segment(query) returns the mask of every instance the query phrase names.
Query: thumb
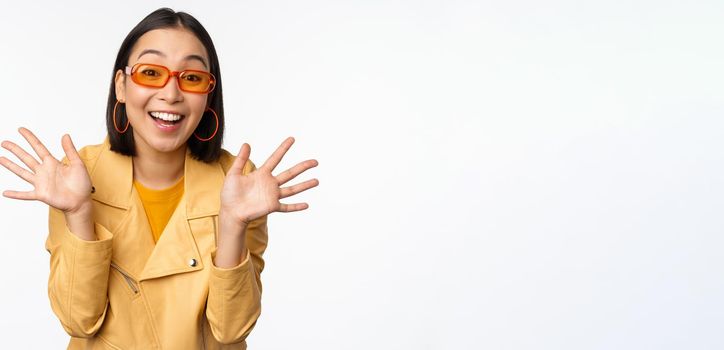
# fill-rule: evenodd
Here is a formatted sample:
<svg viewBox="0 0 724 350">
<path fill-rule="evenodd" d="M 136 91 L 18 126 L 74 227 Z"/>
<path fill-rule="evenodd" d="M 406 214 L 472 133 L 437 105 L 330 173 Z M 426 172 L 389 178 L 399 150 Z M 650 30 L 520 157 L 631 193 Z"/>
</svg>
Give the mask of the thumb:
<svg viewBox="0 0 724 350">
<path fill-rule="evenodd" d="M 64 152 L 71 164 L 73 164 L 81 161 L 79 154 L 76 149 L 73 143 L 69 134 L 64 134 L 61 141 Z"/>
<path fill-rule="evenodd" d="M 250 153 L 250 145 L 244 143 L 241 148 L 230 169 L 229 168 L 229 173 L 241 175 L 243 170 L 244 166 L 248 160 Z"/>
</svg>

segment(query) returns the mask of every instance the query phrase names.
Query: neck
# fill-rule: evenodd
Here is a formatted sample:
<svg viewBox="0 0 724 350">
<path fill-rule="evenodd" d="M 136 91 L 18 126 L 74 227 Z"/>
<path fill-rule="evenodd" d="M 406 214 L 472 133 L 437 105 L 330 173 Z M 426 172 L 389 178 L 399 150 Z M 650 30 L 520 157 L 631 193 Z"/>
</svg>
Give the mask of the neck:
<svg viewBox="0 0 724 350">
<path fill-rule="evenodd" d="M 133 158 L 133 175 L 135 180 L 139 182 L 145 187 L 152 189 L 163 189 L 173 186 L 183 175 L 186 150 L 186 145 L 176 150 L 168 152 L 160 152 L 148 147 L 136 147 L 136 154 Z"/>
</svg>

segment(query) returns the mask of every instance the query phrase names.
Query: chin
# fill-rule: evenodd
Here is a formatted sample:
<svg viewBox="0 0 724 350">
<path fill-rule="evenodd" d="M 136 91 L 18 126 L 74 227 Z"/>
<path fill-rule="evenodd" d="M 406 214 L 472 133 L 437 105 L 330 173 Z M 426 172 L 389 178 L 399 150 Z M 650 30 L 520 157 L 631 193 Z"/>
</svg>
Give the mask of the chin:
<svg viewBox="0 0 724 350">
<path fill-rule="evenodd" d="M 172 152 L 176 151 L 180 148 L 186 146 L 186 140 L 169 139 L 171 140 L 155 140 L 149 144 L 151 147 L 158 152 Z"/>
<path fill-rule="evenodd" d="M 146 135 L 139 135 L 136 131 L 133 136 L 136 141 L 136 148 L 137 152 L 145 150 L 152 150 L 161 153 L 168 153 L 176 151 L 186 146 L 186 139 L 181 137 L 183 135 L 150 135 L 150 137 L 146 137 Z"/>
</svg>

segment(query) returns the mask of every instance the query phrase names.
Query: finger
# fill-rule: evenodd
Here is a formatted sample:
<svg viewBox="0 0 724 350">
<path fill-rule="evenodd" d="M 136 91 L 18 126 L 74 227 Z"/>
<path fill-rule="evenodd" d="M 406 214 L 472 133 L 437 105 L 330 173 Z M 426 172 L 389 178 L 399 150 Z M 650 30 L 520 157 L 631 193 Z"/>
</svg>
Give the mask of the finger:
<svg viewBox="0 0 724 350">
<path fill-rule="evenodd" d="M 312 160 L 308 160 L 300 163 L 276 176 L 277 181 L 281 185 L 293 179 L 300 174 L 305 171 L 318 165 L 318 162 L 313 159 Z"/>
<path fill-rule="evenodd" d="M 71 164 L 77 163 L 81 161 L 80 156 L 76 149 L 72 140 L 69 134 L 65 134 L 62 138 L 61 143 L 66 156 Z"/>
<path fill-rule="evenodd" d="M 21 167 L 5 157 L 0 157 L 0 162 L 3 166 L 9 170 L 29 183 L 33 185 L 33 180 L 34 174 L 24 168 Z"/>
<path fill-rule="evenodd" d="M 294 204 L 281 204 L 280 207 L 279 212 L 290 212 L 303 210 L 308 208 L 309 207 L 307 203 L 296 203 Z"/>
<path fill-rule="evenodd" d="M 241 175 L 243 170 L 244 166 L 248 160 L 250 153 L 250 145 L 244 143 L 241 148 L 238 154 L 228 172 L 229 173 L 237 174 Z"/>
<path fill-rule="evenodd" d="M 3 141 L 1 146 L 11 152 L 19 159 L 30 169 L 34 171 L 41 164 L 37 160 L 18 145 L 10 141 Z"/>
<path fill-rule="evenodd" d="M 45 146 L 40 141 L 30 130 L 22 127 L 18 129 L 21 134 L 31 146 L 36 153 L 42 161 L 48 156 L 52 156 Z"/>
<path fill-rule="evenodd" d="M 3 192 L 3 196 L 9 198 L 23 200 L 35 200 L 36 198 L 34 192 L 35 191 L 17 191 L 7 190 Z"/>
<path fill-rule="evenodd" d="M 267 160 L 262 166 L 261 168 L 266 170 L 270 172 L 278 165 L 282 158 L 286 153 L 294 142 L 294 137 L 289 137 L 282 142 L 282 143 L 277 149 Z"/>
<path fill-rule="evenodd" d="M 280 198 L 285 198 L 299 193 L 309 189 L 317 186 L 320 182 L 316 179 L 313 179 L 306 181 L 299 184 L 287 187 L 281 188 Z"/>
</svg>

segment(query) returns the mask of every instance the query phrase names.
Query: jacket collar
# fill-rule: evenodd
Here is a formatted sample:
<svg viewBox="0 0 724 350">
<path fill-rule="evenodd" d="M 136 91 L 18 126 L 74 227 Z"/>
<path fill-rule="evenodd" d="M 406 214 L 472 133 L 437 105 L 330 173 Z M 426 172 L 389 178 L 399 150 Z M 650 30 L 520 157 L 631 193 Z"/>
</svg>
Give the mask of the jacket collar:
<svg viewBox="0 0 724 350">
<path fill-rule="evenodd" d="M 219 161 L 209 164 L 193 159 L 189 151 L 186 152 L 184 170 L 184 194 L 159 240 L 154 244 L 149 226 L 139 197 L 133 186 L 133 163 L 131 157 L 122 155 L 110 150 L 109 138 L 105 138 L 97 159 L 90 173 L 95 190 L 91 197 L 102 203 L 125 210 L 126 214 L 113 228 L 113 262 L 133 278 L 139 281 L 203 269 L 202 258 L 195 236 L 203 233 L 194 231 L 191 226 L 192 219 L 218 215 L 220 204 L 220 193 L 224 178 L 224 171 Z M 196 263 L 189 265 L 188 261 L 195 259 Z"/>
<path fill-rule="evenodd" d="M 104 141 L 98 158 L 91 174 L 94 188 L 93 198 L 108 205 L 124 209 L 128 209 L 132 205 L 133 168 L 132 158 L 110 150 L 110 144 L 107 136 Z M 210 164 L 194 159 L 187 147 L 184 165 L 184 194 L 186 198 L 185 214 L 187 219 L 191 219 L 206 216 L 217 215 L 220 207 L 219 195 L 224 179 L 224 173 L 221 165 L 217 162 Z"/>
</svg>

